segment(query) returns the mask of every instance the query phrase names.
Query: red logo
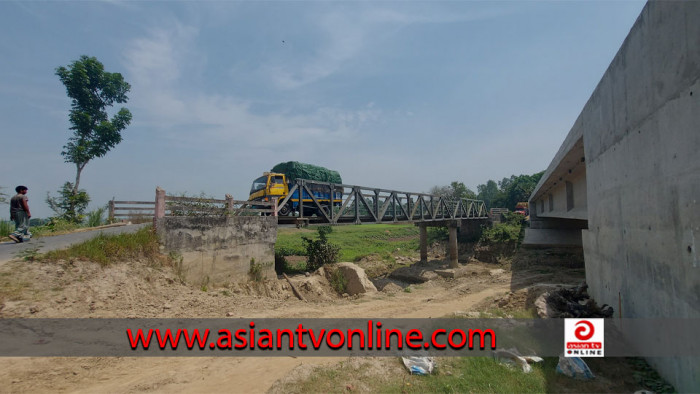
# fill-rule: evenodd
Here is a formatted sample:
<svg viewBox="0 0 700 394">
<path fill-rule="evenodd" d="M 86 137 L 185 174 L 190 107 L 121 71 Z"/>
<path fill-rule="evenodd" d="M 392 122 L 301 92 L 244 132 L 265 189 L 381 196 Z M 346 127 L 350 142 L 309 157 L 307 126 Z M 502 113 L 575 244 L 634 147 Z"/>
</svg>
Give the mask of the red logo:
<svg viewBox="0 0 700 394">
<path fill-rule="evenodd" d="M 595 331 L 594 327 L 592 323 L 586 320 L 583 320 L 576 323 L 577 327 L 574 332 L 575 336 L 580 340 L 584 341 L 588 340 L 593 337 Z M 582 324 L 584 326 L 578 326 Z"/>
<path fill-rule="evenodd" d="M 582 319 L 577 319 L 567 318 L 564 325 L 565 331 L 564 335 L 565 347 L 564 355 L 567 357 L 604 357 L 604 319 L 600 318 Z"/>
</svg>

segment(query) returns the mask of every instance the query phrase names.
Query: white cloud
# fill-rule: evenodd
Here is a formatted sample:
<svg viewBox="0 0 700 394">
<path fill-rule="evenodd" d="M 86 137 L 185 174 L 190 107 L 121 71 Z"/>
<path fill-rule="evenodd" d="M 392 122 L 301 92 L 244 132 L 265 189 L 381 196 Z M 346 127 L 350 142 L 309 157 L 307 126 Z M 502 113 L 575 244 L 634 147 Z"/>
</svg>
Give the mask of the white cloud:
<svg viewBox="0 0 700 394">
<path fill-rule="evenodd" d="M 135 83 L 143 87 L 153 89 L 159 89 L 170 87 L 181 75 L 182 66 L 190 53 L 189 49 L 197 34 L 197 29 L 189 26 L 184 26 L 179 23 L 174 23 L 170 29 L 152 29 L 148 37 L 135 39 L 126 50 L 124 54 L 126 65 Z"/>
<path fill-rule="evenodd" d="M 196 53 L 197 29 L 173 22 L 169 28 L 152 29 L 147 36 L 134 39 L 123 52 L 125 64 L 132 82 L 132 105 L 138 116 L 135 120 L 153 129 L 162 131 L 164 136 L 190 144 L 198 145 L 206 144 L 214 150 L 223 148 L 225 144 L 241 149 L 265 146 L 290 146 L 328 144 L 335 144 L 352 138 L 364 124 L 377 119 L 381 111 L 370 106 L 356 110 L 347 110 L 321 106 L 308 113 L 290 113 L 290 109 L 282 106 L 268 113 L 262 114 L 251 112 L 251 103 L 244 98 L 228 95 L 211 94 L 185 86 L 182 80 L 195 78 L 190 73 L 200 71 L 196 63 L 201 57 L 192 55 Z"/>
<path fill-rule="evenodd" d="M 426 7 L 418 4 L 416 8 L 397 10 L 392 2 L 392 9 L 381 6 L 355 4 L 357 7 L 341 8 L 335 7 L 313 19 L 316 23 L 317 35 L 325 38 L 315 50 L 313 55 L 296 63 L 284 58 L 283 64 L 275 63 L 264 65 L 263 69 L 279 89 L 296 89 L 315 82 L 330 76 L 346 67 L 352 67 L 352 60 L 363 54 L 376 53 L 367 49 L 380 43 L 385 39 L 400 31 L 402 27 L 413 24 L 423 24 L 465 22 L 496 17 L 506 12 L 513 12 L 513 9 L 498 8 L 462 13 L 458 13 L 430 5 Z"/>
</svg>

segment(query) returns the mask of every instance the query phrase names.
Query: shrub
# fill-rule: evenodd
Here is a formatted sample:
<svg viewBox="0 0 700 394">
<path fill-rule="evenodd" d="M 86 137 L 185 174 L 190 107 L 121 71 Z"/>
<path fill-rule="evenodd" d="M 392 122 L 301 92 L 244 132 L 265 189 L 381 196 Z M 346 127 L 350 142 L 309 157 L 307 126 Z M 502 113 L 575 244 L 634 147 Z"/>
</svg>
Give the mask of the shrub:
<svg viewBox="0 0 700 394">
<path fill-rule="evenodd" d="M 106 210 L 104 207 L 102 207 L 95 210 L 88 212 L 86 219 L 86 227 L 96 227 L 102 225 L 104 221 L 103 216 Z"/>
<path fill-rule="evenodd" d="M 50 193 L 47 192 L 46 202 L 53 211 L 62 219 L 75 223 L 81 223 L 84 216 L 84 212 L 90 201 L 90 197 L 84 189 L 79 189 L 77 193 L 73 193 L 73 184 L 67 181 L 58 192 L 58 197 L 51 197 Z"/>
<path fill-rule="evenodd" d="M 340 251 L 339 247 L 328 242 L 327 236 L 333 229 L 329 226 L 321 226 L 318 228 L 319 240 L 313 240 L 306 237 L 302 237 L 302 241 L 306 249 L 307 261 L 307 270 L 314 271 L 324 265 L 334 263 L 338 261 Z"/>
<path fill-rule="evenodd" d="M 264 271 L 264 265 L 260 263 L 256 263 L 254 258 L 251 258 L 250 262 L 250 266 L 248 274 L 251 280 L 255 282 L 262 282 L 264 278 L 263 269 Z"/>
<path fill-rule="evenodd" d="M 515 246 L 520 243 L 524 234 L 524 230 L 523 225 L 525 221 L 523 215 L 515 213 L 508 213 L 504 215 L 504 221 L 500 223 L 495 223 L 491 228 L 484 228 L 480 239 L 480 243 L 488 245 L 495 245 L 500 244 L 506 246 Z"/>
</svg>

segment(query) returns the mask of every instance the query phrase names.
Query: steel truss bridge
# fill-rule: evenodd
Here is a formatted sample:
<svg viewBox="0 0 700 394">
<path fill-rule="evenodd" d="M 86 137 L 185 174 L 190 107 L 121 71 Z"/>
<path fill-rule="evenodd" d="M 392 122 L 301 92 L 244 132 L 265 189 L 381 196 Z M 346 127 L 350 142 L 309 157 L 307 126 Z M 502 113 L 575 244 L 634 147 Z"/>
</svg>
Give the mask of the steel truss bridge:
<svg viewBox="0 0 700 394">
<path fill-rule="evenodd" d="M 468 219 L 488 219 L 487 210 L 483 201 L 471 199 L 462 199 L 456 200 L 424 193 L 415 193 L 352 185 L 327 183 L 302 179 L 297 179 L 285 198 L 277 204 L 278 223 L 292 223 L 302 221 L 313 223 L 343 224 L 378 223 L 398 223 L 402 222 L 432 224 Z M 292 204 L 296 205 L 295 211 L 288 214 L 293 216 L 285 216 L 284 214 L 291 211 Z M 302 195 L 301 202 L 298 196 Z"/>
</svg>

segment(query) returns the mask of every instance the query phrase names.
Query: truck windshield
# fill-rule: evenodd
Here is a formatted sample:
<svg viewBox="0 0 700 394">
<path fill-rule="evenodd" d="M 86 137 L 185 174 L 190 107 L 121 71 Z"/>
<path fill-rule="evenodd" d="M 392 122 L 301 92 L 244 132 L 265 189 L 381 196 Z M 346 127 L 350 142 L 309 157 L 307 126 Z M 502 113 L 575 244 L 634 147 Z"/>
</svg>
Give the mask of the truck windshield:
<svg viewBox="0 0 700 394">
<path fill-rule="evenodd" d="M 259 178 L 254 181 L 251 189 L 250 194 L 252 194 L 260 190 L 266 189 L 265 188 L 267 184 L 267 176 L 264 176 Z"/>
</svg>

